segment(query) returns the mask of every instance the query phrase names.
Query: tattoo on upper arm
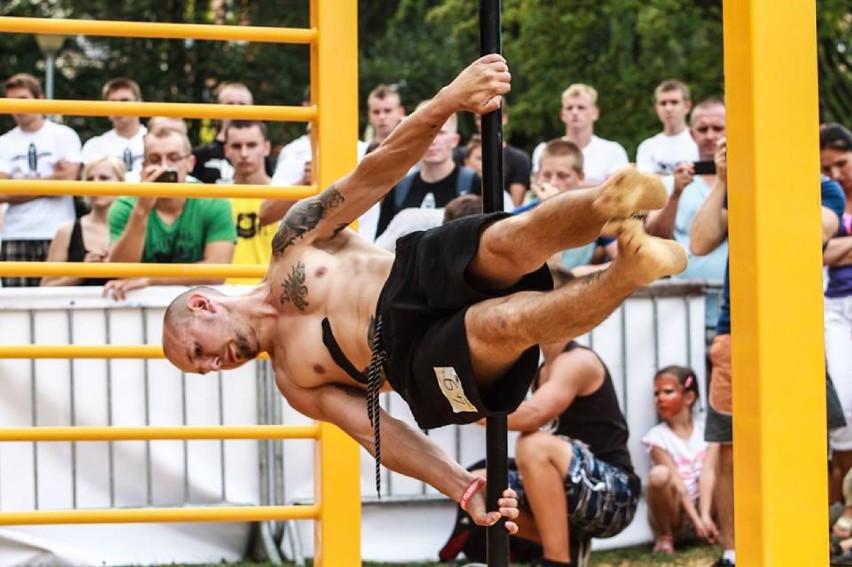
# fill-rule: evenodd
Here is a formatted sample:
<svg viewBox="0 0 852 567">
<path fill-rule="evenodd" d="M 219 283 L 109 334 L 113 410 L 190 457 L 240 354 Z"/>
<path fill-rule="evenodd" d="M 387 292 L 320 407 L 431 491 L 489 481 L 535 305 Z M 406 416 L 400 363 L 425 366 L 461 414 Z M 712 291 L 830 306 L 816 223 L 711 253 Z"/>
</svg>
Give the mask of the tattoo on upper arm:
<svg viewBox="0 0 852 567">
<path fill-rule="evenodd" d="M 308 288 L 305 284 L 305 266 L 302 262 L 298 262 L 292 268 L 290 273 L 282 284 L 283 290 L 280 297 L 280 303 L 283 305 L 288 301 L 292 302 L 295 307 L 301 311 L 305 310 L 309 304 L 306 298 L 308 292 Z"/>
<path fill-rule="evenodd" d="M 356 389 L 352 387 L 338 384 L 335 384 L 332 386 L 337 388 L 349 396 L 353 398 L 357 398 L 363 400 L 366 396 L 365 392 L 361 390 Z"/>
<path fill-rule="evenodd" d="M 281 223 L 272 243 L 273 253 L 280 254 L 288 247 L 294 244 L 297 240 L 302 238 L 310 231 L 316 228 L 320 221 L 328 215 L 330 211 L 344 202 L 344 199 L 333 184 L 320 195 L 300 201 L 292 207 Z M 343 229 L 337 228 L 336 233 Z"/>
</svg>

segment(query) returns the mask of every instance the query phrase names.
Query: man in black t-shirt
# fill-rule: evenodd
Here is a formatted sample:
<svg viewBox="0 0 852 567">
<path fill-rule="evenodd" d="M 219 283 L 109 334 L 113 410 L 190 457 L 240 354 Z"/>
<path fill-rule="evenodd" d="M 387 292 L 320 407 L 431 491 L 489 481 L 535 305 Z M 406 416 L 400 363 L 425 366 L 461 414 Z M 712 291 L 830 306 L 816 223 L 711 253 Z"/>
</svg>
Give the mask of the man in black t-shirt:
<svg viewBox="0 0 852 567">
<path fill-rule="evenodd" d="M 503 167 L 504 189 L 510 196 L 515 207 L 522 205 L 526 194 L 530 187 L 532 168 L 532 163 L 529 154 L 523 150 L 507 143 L 504 138 L 503 147 Z M 504 100 L 502 110 L 502 125 L 505 130 L 508 123 L 508 105 Z M 477 130 L 481 135 L 481 119 L 480 115 L 475 115 L 474 119 Z"/>
<path fill-rule="evenodd" d="M 221 121 L 216 137 L 211 143 L 194 148 L 192 153 L 195 157 L 195 166 L 190 174 L 205 183 L 229 183 L 233 181 L 234 168 L 227 159 L 224 154 L 225 133 L 231 121 L 226 119 Z M 241 83 L 235 82 L 226 82 L 219 86 L 217 94 L 218 104 L 253 105 L 253 96 L 248 87 Z M 265 166 L 266 174 L 271 177 L 274 171 L 274 162 L 268 155 L 265 159 Z"/>
<path fill-rule="evenodd" d="M 453 161 L 453 149 L 459 144 L 459 136 L 457 132 L 457 117 L 453 114 L 443 126 L 422 158 L 419 170 L 409 174 L 387 194 L 382 202 L 376 235 L 381 235 L 398 212 L 406 208 L 436 208 L 443 207 L 458 195 L 472 193 L 481 194 L 481 178 L 467 168 L 460 167 Z"/>
</svg>

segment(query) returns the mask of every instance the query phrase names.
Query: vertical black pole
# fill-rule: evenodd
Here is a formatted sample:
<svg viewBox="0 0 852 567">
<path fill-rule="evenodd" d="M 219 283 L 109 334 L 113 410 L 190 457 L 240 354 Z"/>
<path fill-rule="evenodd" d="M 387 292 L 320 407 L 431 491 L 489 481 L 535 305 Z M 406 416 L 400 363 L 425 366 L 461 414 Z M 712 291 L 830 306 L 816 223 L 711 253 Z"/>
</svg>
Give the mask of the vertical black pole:
<svg viewBox="0 0 852 567">
<path fill-rule="evenodd" d="M 482 116 L 481 129 L 482 142 L 483 212 L 503 211 L 503 174 L 502 151 L 502 109 Z M 508 437 L 507 421 L 505 417 L 488 417 L 486 426 L 487 500 L 489 510 L 496 510 L 498 500 L 507 484 L 508 476 Z M 502 52 L 501 35 L 501 7 L 500 0 L 480 0 L 480 55 Z M 508 567 L 509 549 L 509 536 L 504 527 L 505 519 L 487 529 L 487 562 L 489 567 Z"/>
</svg>

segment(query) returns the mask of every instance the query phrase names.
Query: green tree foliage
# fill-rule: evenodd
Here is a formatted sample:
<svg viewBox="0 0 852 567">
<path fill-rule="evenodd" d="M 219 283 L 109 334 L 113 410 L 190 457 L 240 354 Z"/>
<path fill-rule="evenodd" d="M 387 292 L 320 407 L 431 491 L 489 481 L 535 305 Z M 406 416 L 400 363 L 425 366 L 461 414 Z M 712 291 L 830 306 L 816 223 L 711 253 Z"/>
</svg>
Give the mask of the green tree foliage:
<svg viewBox="0 0 852 567">
<path fill-rule="evenodd" d="M 677 77 L 691 86 L 694 99 L 723 94 L 722 0 L 503 0 L 503 50 L 510 62 L 514 79 L 507 139 L 529 150 L 540 140 L 562 134 L 565 128 L 559 120 L 560 94 L 569 83 L 586 82 L 599 89 L 601 116 L 595 130 L 601 135 L 621 141 L 632 155 L 637 143 L 660 128 L 652 107 L 654 87 L 663 79 Z M 94 37 L 70 37 L 59 56 L 55 86 L 56 98 L 98 99 L 103 82 L 115 76 L 129 76 L 139 81 L 146 101 L 212 102 L 214 87 L 222 81 L 242 81 L 252 89 L 259 104 L 299 104 L 309 80 L 308 47 L 275 44 Z M 360 105 L 364 108 L 367 93 L 378 83 L 396 84 L 409 111 L 453 77 L 455 72 L 478 54 L 478 2 L 461 0 L 359 0 Z M 308 0 L 123 0 L 6 0 L 0 4 L 0 16 L 65 17 L 105 20 L 300 27 L 309 25 Z M 852 8 L 847 0 L 817 0 L 820 91 L 827 119 L 852 124 L 852 55 Z M 6 74 L 25 70 L 43 78 L 45 62 L 31 34 L 1 34 L 0 57 Z M 105 118 L 67 117 L 84 137 L 109 127 Z M 271 124 L 272 140 L 282 144 L 303 131 L 300 124 Z M 205 130 L 193 122 L 191 133 L 196 140 Z M 3 131 L 12 125 L 10 117 L 0 117 Z M 462 119 L 463 132 L 471 131 L 471 120 Z"/>
<path fill-rule="evenodd" d="M 817 13 L 819 37 L 818 41 L 820 89 L 820 99 L 823 106 L 825 122 L 840 122 L 852 128 L 852 4 L 847 0 L 819 0 Z"/>
<path fill-rule="evenodd" d="M 69 99 L 99 99 L 103 83 L 110 78 L 121 76 L 131 77 L 139 83 L 145 100 L 171 102 L 213 102 L 215 86 L 224 81 L 241 81 L 250 87 L 258 104 L 300 104 L 309 79 L 308 47 L 301 45 L 85 36 L 68 39 L 59 57 L 56 76 L 55 97 Z M 285 2 L 182 0 L 129 0 L 122 2 L 107 0 L 55 0 L 35 2 L 14 1 L 0 9 L 0 14 L 8 16 L 61 17 L 102 20 L 232 25 L 247 24 L 289 27 L 308 27 L 308 2 Z M 32 35 L 4 33 L 0 38 L 0 59 L 9 63 L 4 68 L 43 74 L 44 62 Z M 69 118 L 69 122 L 86 138 L 92 133 L 109 129 L 107 118 Z M 270 124 L 272 139 L 279 139 L 286 125 Z M 191 135 L 198 136 L 201 125 L 192 120 Z M 302 125 L 289 125 L 301 130 Z"/>
<path fill-rule="evenodd" d="M 559 120 L 560 94 L 570 83 L 586 83 L 598 89 L 601 116 L 595 128 L 599 135 L 621 141 L 632 155 L 638 142 L 660 129 L 653 107 L 653 89 L 663 79 L 678 78 L 692 86 L 693 98 L 722 93 L 721 1 L 685 2 L 678 0 L 573 0 L 569 2 L 541 2 L 533 0 L 506 0 L 503 4 L 504 52 L 512 68 L 514 80 L 511 101 L 510 137 L 515 143 L 529 148 L 542 139 L 564 134 L 564 126 Z M 447 0 L 437 13 L 449 20 L 463 8 L 466 0 Z M 471 21 L 456 23 L 455 33 L 476 41 L 475 14 L 470 14 Z"/>
</svg>

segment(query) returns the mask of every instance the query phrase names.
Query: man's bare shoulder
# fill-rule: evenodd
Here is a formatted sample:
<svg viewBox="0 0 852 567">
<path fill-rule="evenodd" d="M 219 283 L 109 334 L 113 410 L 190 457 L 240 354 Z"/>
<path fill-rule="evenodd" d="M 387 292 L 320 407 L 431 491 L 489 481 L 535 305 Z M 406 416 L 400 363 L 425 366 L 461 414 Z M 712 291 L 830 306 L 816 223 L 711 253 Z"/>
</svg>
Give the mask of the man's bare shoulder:
<svg viewBox="0 0 852 567">
<path fill-rule="evenodd" d="M 283 254 L 290 248 L 301 244 L 309 245 L 316 241 L 330 238 L 346 228 L 346 225 L 334 227 L 333 231 L 318 230 L 322 221 L 332 209 L 338 206 L 344 201 L 334 184 L 318 195 L 301 200 L 291 207 L 280 224 L 272 243 L 272 249 L 273 255 L 278 256 Z"/>
<path fill-rule="evenodd" d="M 602 362 L 591 349 L 583 348 L 575 348 L 569 351 L 561 353 L 553 362 L 550 369 L 550 378 L 572 383 L 580 395 L 584 395 L 596 390 L 603 381 L 606 371 Z"/>
</svg>

